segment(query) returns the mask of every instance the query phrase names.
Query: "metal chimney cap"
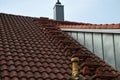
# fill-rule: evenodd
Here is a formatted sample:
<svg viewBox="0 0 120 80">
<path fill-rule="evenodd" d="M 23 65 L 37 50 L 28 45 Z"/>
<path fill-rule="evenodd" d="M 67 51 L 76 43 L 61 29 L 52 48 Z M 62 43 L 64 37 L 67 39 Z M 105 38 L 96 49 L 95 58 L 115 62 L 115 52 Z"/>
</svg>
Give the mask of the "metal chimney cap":
<svg viewBox="0 0 120 80">
<path fill-rule="evenodd" d="M 60 4 L 62 3 L 58 1 L 60 0 L 57 0 L 56 4 Z"/>
</svg>

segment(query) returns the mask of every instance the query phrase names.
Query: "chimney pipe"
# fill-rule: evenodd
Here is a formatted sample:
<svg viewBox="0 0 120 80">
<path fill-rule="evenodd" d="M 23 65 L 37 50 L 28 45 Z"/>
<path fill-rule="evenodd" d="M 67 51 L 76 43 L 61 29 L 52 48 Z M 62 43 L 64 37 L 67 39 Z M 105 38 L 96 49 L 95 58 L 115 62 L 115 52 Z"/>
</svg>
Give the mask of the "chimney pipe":
<svg viewBox="0 0 120 80">
<path fill-rule="evenodd" d="M 75 80 L 79 80 L 79 66 L 78 68 L 79 58 L 78 57 L 74 57 L 71 59 L 72 65 L 72 79 Z"/>
</svg>

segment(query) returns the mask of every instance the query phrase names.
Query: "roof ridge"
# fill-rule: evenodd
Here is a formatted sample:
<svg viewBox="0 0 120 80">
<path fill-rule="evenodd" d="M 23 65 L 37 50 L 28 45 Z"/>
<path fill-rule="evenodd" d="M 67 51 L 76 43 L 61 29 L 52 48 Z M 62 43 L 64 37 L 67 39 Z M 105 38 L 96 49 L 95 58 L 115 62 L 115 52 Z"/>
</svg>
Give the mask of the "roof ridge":
<svg viewBox="0 0 120 80">
<path fill-rule="evenodd" d="M 36 25 L 40 24 L 41 26 L 38 27 L 42 27 L 44 31 L 45 34 L 50 38 L 52 38 L 50 39 L 60 47 L 58 48 L 63 50 L 65 55 L 68 56 L 72 57 L 70 58 L 74 57 L 78 57 L 80 60 L 80 74 L 87 78 L 88 79 L 101 79 L 99 80 L 106 79 L 116 79 L 114 78 L 118 77 L 119 73 L 113 68 L 107 64 L 102 60 L 93 54 L 84 47 L 77 42 L 69 36 L 60 30 L 60 28 L 54 26 L 49 24 L 49 19 L 45 19 L 47 18 L 43 19 L 43 18 L 36 21 L 39 22 Z M 90 72 L 93 71 L 93 73 Z"/>
<path fill-rule="evenodd" d="M 78 25 L 80 24 L 76 25 L 58 25 L 59 28 L 64 28 L 77 29 L 120 29 L 120 23 L 118 24 L 88 24 Z"/>
<path fill-rule="evenodd" d="M 34 18 L 38 18 L 36 17 L 28 16 L 22 15 L 18 15 L 10 13 L 0 13 L 0 15 L 4 15 L 15 16 L 23 17 Z"/>
</svg>

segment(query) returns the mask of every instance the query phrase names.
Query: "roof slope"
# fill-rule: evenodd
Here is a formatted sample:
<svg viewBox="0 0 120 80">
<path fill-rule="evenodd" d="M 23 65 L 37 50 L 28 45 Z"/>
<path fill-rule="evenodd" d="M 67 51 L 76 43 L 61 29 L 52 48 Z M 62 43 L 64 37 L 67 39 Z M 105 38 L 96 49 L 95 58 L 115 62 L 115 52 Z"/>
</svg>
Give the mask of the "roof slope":
<svg viewBox="0 0 120 80">
<path fill-rule="evenodd" d="M 59 28 L 55 27 L 55 21 L 49 20 L 46 18 L 41 18 L 41 19 L 29 17 L 11 15 L 7 14 L 0 14 L 0 76 L 1 80 L 56 80 L 70 80 L 72 75 L 71 74 L 71 56 L 76 56 L 80 58 L 80 67 L 79 65 L 80 70 L 80 74 L 81 74 L 89 80 L 91 79 L 96 80 L 117 80 L 119 76 L 118 77 L 119 73 L 99 58 L 97 57 L 69 36 L 65 33 L 60 30 Z"/>
</svg>

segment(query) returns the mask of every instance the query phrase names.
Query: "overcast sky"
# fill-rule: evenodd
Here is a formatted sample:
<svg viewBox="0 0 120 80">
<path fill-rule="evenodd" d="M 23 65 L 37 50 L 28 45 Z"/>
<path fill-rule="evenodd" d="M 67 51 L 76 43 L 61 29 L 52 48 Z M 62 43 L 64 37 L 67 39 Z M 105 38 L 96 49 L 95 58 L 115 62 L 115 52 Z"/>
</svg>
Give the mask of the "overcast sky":
<svg viewBox="0 0 120 80">
<path fill-rule="evenodd" d="M 120 23 L 120 0 L 60 0 L 60 2 L 64 5 L 65 15 L 65 20 L 80 22 L 91 23 L 103 24 L 112 23 Z M 18 15 L 30 16 L 37 17 L 46 17 L 53 18 L 53 8 L 57 0 L 0 0 L 0 12 L 2 13 L 6 13 Z"/>
</svg>

